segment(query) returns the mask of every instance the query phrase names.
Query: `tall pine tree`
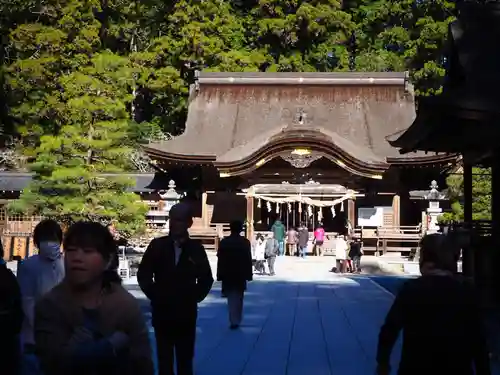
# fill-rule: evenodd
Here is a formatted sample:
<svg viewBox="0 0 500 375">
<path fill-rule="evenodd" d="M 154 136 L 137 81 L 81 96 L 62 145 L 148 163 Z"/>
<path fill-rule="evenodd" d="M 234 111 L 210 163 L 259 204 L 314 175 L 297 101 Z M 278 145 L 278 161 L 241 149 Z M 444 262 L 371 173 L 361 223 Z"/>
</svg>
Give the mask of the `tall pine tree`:
<svg viewBox="0 0 500 375">
<path fill-rule="evenodd" d="M 19 98 L 13 113 L 24 124 L 19 128 L 29 157 L 33 159 L 30 169 L 34 172 L 34 181 L 22 194 L 20 200 L 11 204 L 11 209 L 55 218 L 67 222 L 82 219 L 98 220 L 104 222 L 116 221 L 119 229 L 130 234 L 144 230 L 146 206 L 138 202 L 138 196 L 128 191 L 134 181 L 119 176 L 129 165 L 129 156 L 131 149 L 127 145 L 133 126 L 130 114 L 134 98 L 133 91 L 141 68 L 127 57 L 118 54 L 126 52 L 126 27 L 121 28 L 114 24 L 111 16 L 116 15 L 108 2 L 104 8 L 99 1 L 70 1 L 62 6 L 53 5 L 44 10 L 52 16 L 44 24 L 36 23 L 20 25 L 12 32 L 12 43 L 18 50 L 19 59 L 11 66 L 11 84 Z"/>
</svg>

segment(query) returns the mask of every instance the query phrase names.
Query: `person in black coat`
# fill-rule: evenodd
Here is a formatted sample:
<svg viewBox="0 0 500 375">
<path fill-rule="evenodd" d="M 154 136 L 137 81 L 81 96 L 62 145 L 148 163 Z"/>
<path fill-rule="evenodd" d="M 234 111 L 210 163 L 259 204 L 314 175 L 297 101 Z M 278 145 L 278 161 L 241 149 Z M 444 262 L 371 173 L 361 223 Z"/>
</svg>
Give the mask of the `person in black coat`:
<svg viewBox="0 0 500 375">
<path fill-rule="evenodd" d="M 309 231 L 307 227 L 303 222 L 299 228 L 298 235 L 298 256 L 302 258 L 305 258 L 307 254 L 308 245 L 309 239 Z"/>
<path fill-rule="evenodd" d="M 4 252 L 2 244 L 0 239 L 0 365 L 2 370 L 2 374 L 8 374 L 15 375 L 20 373 L 20 358 L 21 358 L 19 337 L 21 330 L 23 319 L 22 304 L 20 288 L 15 275 L 7 266 L 4 260 Z"/>
<path fill-rule="evenodd" d="M 246 288 L 247 281 L 251 281 L 253 277 L 251 247 L 249 240 L 241 236 L 243 225 L 241 221 L 234 221 L 230 223 L 231 234 L 223 239 L 220 244 L 218 252 L 217 280 L 222 282 L 222 290 L 228 301 L 230 328 L 234 329 L 238 328 L 241 323 L 243 306 L 244 292 Z"/>
<path fill-rule="evenodd" d="M 456 274 L 456 261 L 454 252 L 444 234 L 432 234 L 424 237 L 421 242 L 421 251 L 420 266 L 422 276 L 407 282 L 396 297 L 383 325 L 380 332 L 377 351 L 378 375 L 388 375 L 390 371 L 390 354 L 400 332 L 403 332 L 403 348 L 398 373 L 400 375 L 439 375 L 443 374 L 464 375 L 490 375 L 489 355 L 483 330 L 480 309 L 476 293 L 472 285 L 462 277 Z"/>
<path fill-rule="evenodd" d="M 193 222 L 191 208 L 188 203 L 182 202 L 173 206 L 170 211 L 169 235 L 157 238 L 152 241 L 145 252 L 138 270 L 137 277 L 140 288 L 151 302 L 152 312 L 152 321 L 155 331 L 159 371 L 159 375 L 172 375 L 174 371 L 174 348 L 176 357 L 177 375 L 193 375 L 193 362 L 196 332 L 197 310 L 197 305 L 204 300 L 210 291 L 214 280 L 206 252 L 201 242 L 190 238 L 188 231 Z"/>
</svg>

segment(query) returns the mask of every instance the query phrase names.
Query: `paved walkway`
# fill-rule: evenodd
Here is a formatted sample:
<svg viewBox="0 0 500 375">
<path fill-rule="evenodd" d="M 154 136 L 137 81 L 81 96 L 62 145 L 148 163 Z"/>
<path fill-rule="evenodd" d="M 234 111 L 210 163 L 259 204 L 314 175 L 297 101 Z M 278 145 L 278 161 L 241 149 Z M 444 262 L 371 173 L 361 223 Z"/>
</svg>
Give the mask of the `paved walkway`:
<svg viewBox="0 0 500 375">
<path fill-rule="evenodd" d="M 312 258 L 304 260 L 293 258 L 279 258 L 276 265 L 277 277 L 257 276 L 249 286 L 245 299 L 244 322 L 240 330 L 231 332 L 228 328 L 226 301 L 220 297 L 220 284 L 216 283 L 210 295 L 200 307 L 195 364 L 197 375 L 303 375 L 307 374 L 322 375 L 356 375 L 373 374 L 375 367 L 375 354 L 378 331 L 393 298 L 391 294 L 369 279 L 361 277 L 350 279 L 330 273 L 331 258 Z M 130 280 L 131 291 L 140 298 L 144 298 Z M 146 300 L 144 302 L 145 314 L 149 313 Z M 399 356 L 399 344 L 395 351 L 395 358 Z"/>
</svg>

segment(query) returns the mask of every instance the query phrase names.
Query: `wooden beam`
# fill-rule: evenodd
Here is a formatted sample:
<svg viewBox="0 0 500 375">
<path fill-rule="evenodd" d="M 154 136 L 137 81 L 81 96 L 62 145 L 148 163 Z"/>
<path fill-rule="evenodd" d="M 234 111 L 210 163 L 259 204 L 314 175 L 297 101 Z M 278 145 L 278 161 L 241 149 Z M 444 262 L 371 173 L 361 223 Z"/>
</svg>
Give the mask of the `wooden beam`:
<svg viewBox="0 0 500 375">
<path fill-rule="evenodd" d="M 202 219 L 203 227 L 208 227 L 209 225 L 208 209 L 207 204 L 207 192 L 203 192 L 202 195 L 202 203 L 201 201 L 202 207 Z"/>
<path fill-rule="evenodd" d="M 247 204 L 247 229 L 246 231 L 247 239 L 252 242 L 253 241 L 254 223 L 254 197 L 250 196 L 246 196 Z"/>
<path fill-rule="evenodd" d="M 398 227 L 400 226 L 400 196 L 396 194 L 396 195 L 393 196 L 392 204 L 393 214 L 393 226 Z"/>
<path fill-rule="evenodd" d="M 354 228 L 356 224 L 355 222 L 356 216 L 355 204 L 355 200 L 353 199 L 348 199 L 347 202 L 347 216 L 352 228 Z"/>
</svg>

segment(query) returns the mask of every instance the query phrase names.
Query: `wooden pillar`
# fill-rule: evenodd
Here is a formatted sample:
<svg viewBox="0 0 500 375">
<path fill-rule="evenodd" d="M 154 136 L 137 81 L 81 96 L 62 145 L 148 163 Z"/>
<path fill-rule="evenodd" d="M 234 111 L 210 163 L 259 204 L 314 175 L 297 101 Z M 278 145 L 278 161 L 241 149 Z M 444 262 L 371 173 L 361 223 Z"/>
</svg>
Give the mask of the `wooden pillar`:
<svg viewBox="0 0 500 375">
<path fill-rule="evenodd" d="M 347 202 L 347 217 L 353 229 L 353 231 L 356 225 L 355 219 L 356 217 L 355 204 L 355 200 L 353 199 L 348 199 Z"/>
<path fill-rule="evenodd" d="M 208 214 L 207 199 L 207 192 L 203 192 L 202 195 L 202 203 L 201 201 L 202 207 L 201 206 L 202 212 L 202 219 L 203 227 L 205 227 L 205 228 L 210 226 Z"/>
<path fill-rule="evenodd" d="M 252 196 L 248 196 L 246 197 L 247 203 L 247 221 L 246 232 L 247 238 L 249 241 L 253 241 L 254 223 L 254 197 Z"/>
<path fill-rule="evenodd" d="M 491 193 L 492 203 L 492 228 L 493 244 L 489 251 L 492 257 L 488 257 L 488 264 L 497 264 L 500 259 L 500 252 L 499 248 L 500 242 L 500 149 L 496 149 L 494 153 L 491 171 L 492 175 L 491 181 L 492 181 Z M 500 275 L 492 270 L 492 275 L 487 276 L 492 276 L 493 286 L 493 293 L 498 299 L 498 292 L 500 288 Z"/>
<path fill-rule="evenodd" d="M 465 227 L 469 230 L 472 228 L 473 214 L 472 208 L 473 186 L 472 165 L 464 159 L 463 168 L 463 176 L 464 198 L 464 221 Z M 473 250 L 469 243 L 466 248 L 462 249 L 462 270 L 465 276 L 474 277 L 474 257 Z"/>
<path fill-rule="evenodd" d="M 392 204 L 393 216 L 393 224 L 391 224 L 395 227 L 400 227 L 400 202 L 400 196 L 397 194 L 393 196 Z"/>
</svg>

